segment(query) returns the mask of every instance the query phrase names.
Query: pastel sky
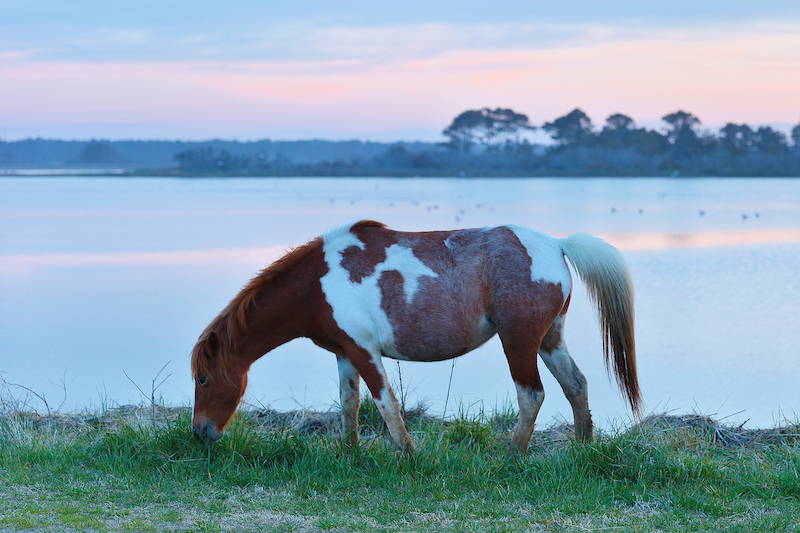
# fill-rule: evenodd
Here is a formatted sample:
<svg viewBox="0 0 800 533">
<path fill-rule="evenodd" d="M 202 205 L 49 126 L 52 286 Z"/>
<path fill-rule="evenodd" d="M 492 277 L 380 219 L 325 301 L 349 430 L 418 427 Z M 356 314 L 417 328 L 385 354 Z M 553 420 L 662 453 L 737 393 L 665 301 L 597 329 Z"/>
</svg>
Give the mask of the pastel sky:
<svg viewBox="0 0 800 533">
<path fill-rule="evenodd" d="M 800 3 L 796 0 L 673 0 L 664 3 L 645 0 L 474 1 L 467 0 L 383 2 L 367 1 L 145 0 L 0 0 L 0 139 L 35 137 L 74 139 L 102 138 L 117 139 L 284 139 L 441 140 L 441 132 L 460 111 L 484 107 L 511 107 L 539 125 L 580 107 L 600 126 L 611 113 L 623 112 L 649 128 L 661 127 L 660 117 L 679 109 L 695 113 L 706 128 L 715 129 L 730 122 L 790 127 L 800 121 Z"/>
</svg>

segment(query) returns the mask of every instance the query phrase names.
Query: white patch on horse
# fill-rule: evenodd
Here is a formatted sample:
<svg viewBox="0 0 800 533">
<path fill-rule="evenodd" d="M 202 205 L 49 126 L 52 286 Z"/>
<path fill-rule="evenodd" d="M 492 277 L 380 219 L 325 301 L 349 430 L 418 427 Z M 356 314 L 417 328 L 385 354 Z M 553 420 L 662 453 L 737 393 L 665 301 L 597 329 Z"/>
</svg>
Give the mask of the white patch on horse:
<svg viewBox="0 0 800 533">
<path fill-rule="evenodd" d="M 328 245 L 334 243 L 335 243 L 337 249 L 332 251 L 340 254 L 346 249 L 352 246 L 355 246 L 363 250 L 365 248 L 365 244 L 358 239 L 350 230 L 352 223 L 328 230 L 323 234 L 324 248 L 326 255 L 326 262 L 328 259 L 327 255 Z"/>
<path fill-rule="evenodd" d="M 544 400 L 544 391 L 537 391 L 519 384 L 515 382 L 521 414 L 526 420 L 533 423 Z"/>
<path fill-rule="evenodd" d="M 411 249 L 394 244 L 387 249 L 387 257 L 385 261 L 377 266 L 373 275 L 377 280 L 382 272 L 389 271 L 395 271 L 399 272 L 403 279 L 404 283 L 403 285 L 407 303 L 411 304 L 419 285 L 419 278 L 423 276 L 438 277 L 436 273 L 428 267 L 414 255 Z"/>
<path fill-rule="evenodd" d="M 531 279 L 535 282 L 543 281 L 547 283 L 560 284 L 565 301 L 571 290 L 571 276 L 562 251 L 560 242 L 556 239 L 540 232 L 519 225 L 508 225 L 507 227 L 514 233 L 525 248 L 531 260 Z"/>
<path fill-rule="evenodd" d="M 537 416 L 544 399 L 544 391 L 537 391 L 519 384 L 515 382 L 518 398 L 519 410 L 519 419 L 512 433 L 511 441 L 519 450 L 524 452 L 527 448 L 531 438 L 534 429 Z"/>
<path fill-rule="evenodd" d="M 364 249 L 365 245 L 349 230 L 350 225 L 328 232 L 323 239 L 323 252 L 329 270 L 320 280 L 324 294 L 333 311 L 333 316 L 339 327 L 353 339 L 357 344 L 371 353 L 379 352 L 393 358 L 406 358 L 397 352 L 392 326 L 386 313 L 381 307 L 382 294 L 378 282 L 382 273 L 386 271 L 398 271 L 402 277 L 406 303 L 411 303 L 419 286 L 419 278 L 423 276 L 438 277 L 437 274 L 416 257 L 411 249 L 394 244 L 386 250 L 386 259 L 375 267 L 375 271 L 357 283 L 351 282 L 349 272 L 341 266 L 342 254 L 346 249 L 355 246 Z"/>
</svg>

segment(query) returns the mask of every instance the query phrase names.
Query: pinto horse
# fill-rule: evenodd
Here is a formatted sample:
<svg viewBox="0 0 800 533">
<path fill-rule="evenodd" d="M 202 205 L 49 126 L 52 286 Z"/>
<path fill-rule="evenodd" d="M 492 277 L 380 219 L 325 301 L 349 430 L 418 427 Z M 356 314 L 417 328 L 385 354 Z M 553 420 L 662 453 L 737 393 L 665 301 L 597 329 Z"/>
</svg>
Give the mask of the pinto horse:
<svg viewBox="0 0 800 533">
<path fill-rule="evenodd" d="M 193 349 L 191 363 L 196 384 L 193 423 L 194 435 L 213 441 L 220 439 L 245 390 L 249 366 L 267 352 L 295 338 L 306 337 L 337 356 L 343 425 L 346 438 L 351 445 L 358 442 L 359 383 L 363 378 L 398 448 L 410 452 L 414 447 L 382 363 L 382 357 L 411 361 L 440 361 L 458 357 L 476 348 L 498 333 L 518 394 L 519 418 L 511 437 L 512 445 L 524 452 L 528 446 L 544 393 L 537 365 L 537 353 L 558 381 L 572 406 L 577 439 L 590 440 L 593 432 L 585 378 L 567 351 L 562 332 L 571 293 L 571 277 L 565 256 L 583 280 L 599 314 L 606 365 L 611 370 L 634 412 L 638 414 L 640 399 L 635 360 L 633 290 L 630 274 L 620 251 L 600 239 L 580 234 L 559 240 L 524 227 L 512 225 L 487 228 L 412 233 L 394 231 L 375 221 L 363 221 L 334 229 L 289 253 L 254 277 L 204 331 Z"/>
</svg>

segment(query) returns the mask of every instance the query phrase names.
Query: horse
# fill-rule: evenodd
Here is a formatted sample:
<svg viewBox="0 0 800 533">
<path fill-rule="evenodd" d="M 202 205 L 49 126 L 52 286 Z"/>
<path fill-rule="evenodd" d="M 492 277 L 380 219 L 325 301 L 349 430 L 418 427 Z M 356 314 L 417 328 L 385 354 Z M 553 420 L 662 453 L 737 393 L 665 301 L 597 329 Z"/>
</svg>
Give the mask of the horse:
<svg viewBox="0 0 800 533">
<path fill-rule="evenodd" d="M 393 231 L 379 222 L 364 220 L 338 227 L 293 250 L 255 276 L 201 334 L 191 353 L 191 371 L 196 384 L 192 425 L 194 436 L 213 442 L 221 438 L 246 389 L 248 369 L 258 358 L 292 339 L 305 336 L 337 357 L 343 430 L 347 444 L 358 444 L 359 381 L 364 380 L 385 422 L 395 446 L 410 453 L 415 446 L 401 416 L 400 407 L 383 366 L 382 357 L 408 361 L 439 361 L 457 358 L 499 335 L 518 397 L 519 418 L 511 434 L 511 450 L 527 451 L 544 393 L 537 365 L 537 353 L 558 381 L 572 407 L 576 439 L 592 440 L 593 425 L 588 403 L 587 380 L 570 355 L 564 342 L 563 327 L 571 296 L 572 280 L 566 257 L 584 283 L 599 315 L 606 369 L 612 374 L 637 417 L 641 400 L 636 367 L 632 278 L 621 252 L 603 240 L 580 233 L 561 240 L 518 225 L 446 231 L 410 232 Z"/>
</svg>

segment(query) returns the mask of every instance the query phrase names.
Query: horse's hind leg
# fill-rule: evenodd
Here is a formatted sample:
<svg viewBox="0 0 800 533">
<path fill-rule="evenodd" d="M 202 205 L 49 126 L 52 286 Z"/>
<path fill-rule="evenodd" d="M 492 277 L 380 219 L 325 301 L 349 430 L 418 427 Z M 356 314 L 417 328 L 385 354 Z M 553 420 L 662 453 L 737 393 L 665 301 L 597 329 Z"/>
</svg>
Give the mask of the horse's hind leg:
<svg viewBox="0 0 800 533">
<path fill-rule="evenodd" d="M 343 428 L 346 442 L 351 445 L 357 444 L 359 439 L 358 428 L 358 415 L 360 407 L 360 395 L 359 391 L 360 379 L 360 375 L 349 360 L 345 358 L 337 356 L 338 369 Z"/>
<path fill-rule="evenodd" d="M 527 449 L 531 439 L 539 410 L 544 400 L 544 392 L 537 366 L 537 351 L 536 344 L 526 335 L 518 336 L 509 332 L 505 334 L 501 332 L 500 336 L 517 392 L 519 408 L 519 419 L 512 432 L 511 443 L 517 450 L 524 453 Z"/>
<path fill-rule="evenodd" d="M 564 314 L 560 314 L 546 334 L 540 346 L 539 353 L 547 367 L 560 384 L 573 410 L 576 439 L 590 441 L 593 436 L 593 425 L 588 403 L 588 391 L 586 379 L 571 357 L 564 342 L 563 333 Z"/>
</svg>

